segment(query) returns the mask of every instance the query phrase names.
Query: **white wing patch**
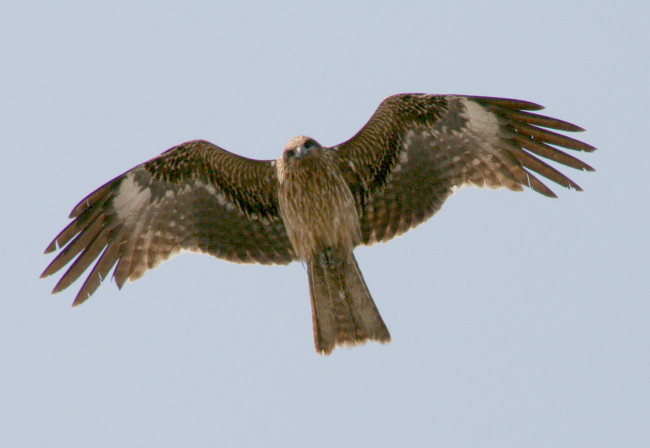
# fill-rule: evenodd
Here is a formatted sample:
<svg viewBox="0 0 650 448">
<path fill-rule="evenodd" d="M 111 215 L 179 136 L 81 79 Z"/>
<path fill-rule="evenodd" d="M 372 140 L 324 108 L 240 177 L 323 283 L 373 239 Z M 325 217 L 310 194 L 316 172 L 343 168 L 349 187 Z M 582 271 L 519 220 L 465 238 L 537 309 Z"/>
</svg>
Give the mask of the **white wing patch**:
<svg viewBox="0 0 650 448">
<path fill-rule="evenodd" d="M 216 195 L 217 191 L 215 187 L 210 183 L 205 183 L 198 180 L 196 180 L 195 183 L 196 186 L 205 188 L 211 195 Z"/>
<path fill-rule="evenodd" d="M 134 179 L 134 173 L 130 172 L 122 181 L 113 201 L 113 206 L 119 218 L 124 221 L 130 224 L 139 217 L 140 210 L 146 206 L 151 201 L 151 190 L 146 187 L 143 188 L 137 185 Z"/>
<path fill-rule="evenodd" d="M 487 110 L 481 105 L 466 98 L 461 98 L 460 100 L 465 108 L 465 112 L 460 115 L 466 119 L 468 128 L 486 138 L 493 140 L 498 135 L 499 127 L 498 118 L 491 112 Z"/>
</svg>

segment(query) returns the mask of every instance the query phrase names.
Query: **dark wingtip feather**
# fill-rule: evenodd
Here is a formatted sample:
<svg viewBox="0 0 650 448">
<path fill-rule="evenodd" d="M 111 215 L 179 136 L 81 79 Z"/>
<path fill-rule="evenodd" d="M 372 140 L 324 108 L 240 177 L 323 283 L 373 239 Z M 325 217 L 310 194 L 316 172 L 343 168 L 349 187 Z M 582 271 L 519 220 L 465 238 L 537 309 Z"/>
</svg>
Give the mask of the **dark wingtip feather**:
<svg viewBox="0 0 650 448">
<path fill-rule="evenodd" d="M 48 254 L 53 252 L 57 249 L 56 240 L 55 238 L 47 247 L 44 252 L 44 254 Z"/>
<path fill-rule="evenodd" d="M 540 141 L 518 134 L 513 137 L 517 144 L 524 148 L 528 151 L 545 158 L 569 167 L 585 171 L 595 171 L 595 169 L 581 160 L 562 151 L 555 147 L 550 146 Z"/>
<path fill-rule="evenodd" d="M 108 182 L 91 193 L 81 200 L 70 212 L 69 219 L 77 218 L 87 210 L 92 207 L 100 201 L 104 200 L 108 194 L 112 191 L 112 189 L 119 185 L 125 176 L 124 173 Z"/>
<path fill-rule="evenodd" d="M 582 191 L 581 187 L 565 175 L 536 157 L 524 151 L 514 152 L 513 155 L 523 167 L 529 169 L 566 188 Z"/>
<path fill-rule="evenodd" d="M 79 278 L 104 250 L 108 242 L 109 229 L 103 228 L 98 232 L 88 244 L 84 244 L 85 248 L 75 260 L 67 271 L 61 278 L 55 287 L 55 292 L 61 291 L 69 286 Z"/>
<path fill-rule="evenodd" d="M 68 224 L 50 243 L 45 250 L 45 254 L 51 253 L 59 249 L 64 245 L 74 236 L 78 233 L 79 229 L 77 229 L 77 223 L 73 221 Z M 60 239 L 61 240 L 65 241 L 61 244 L 59 244 Z"/>
<path fill-rule="evenodd" d="M 522 185 L 526 186 L 539 193 L 547 197 L 552 198 L 557 198 L 558 196 L 547 186 L 531 173 L 523 168 L 522 170 L 525 177 L 523 180 Z"/>
<path fill-rule="evenodd" d="M 57 271 L 61 268 L 54 265 L 59 263 L 58 262 L 59 257 L 58 256 L 44 269 L 45 270 L 41 273 L 40 278 L 45 278 L 57 272 Z"/>
<path fill-rule="evenodd" d="M 82 304 L 90 297 L 92 293 L 86 293 L 85 294 L 83 290 L 80 290 L 78 294 L 76 296 L 72 304 L 72 307 L 76 307 Z"/>
<path fill-rule="evenodd" d="M 532 187 L 531 188 L 538 193 L 539 193 L 547 197 L 552 199 L 556 199 L 558 198 L 557 194 L 549 188 L 545 186 L 547 185 L 541 184 L 544 185 L 544 188 Z"/>
<path fill-rule="evenodd" d="M 519 124 L 517 127 L 517 132 L 527 137 L 544 143 L 551 144 L 578 151 L 593 152 L 596 148 L 593 146 L 583 142 L 564 135 L 560 134 L 528 124 Z"/>
<path fill-rule="evenodd" d="M 537 126 L 570 132 L 583 132 L 585 129 L 569 122 L 544 115 L 527 112 L 520 110 L 507 109 L 503 108 L 499 108 L 495 110 L 495 112 L 507 118 Z"/>
<path fill-rule="evenodd" d="M 96 291 L 107 276 L 108 273 L 113 267 L 118 260 L 120 255 L 120 244 L 116 243 L 108 245 L 102 253 L 99 259 L 86 279 L 78 293 L 72 306 L 77 306 L 85 301 Z"/>
<path fill-rule="evenodd" d="M 544 107 L 536 103 L 520 100 L 506 98 L 488 97 L 473 97 L 471 98 L 481 104 L 495 106 L 503 107 L 508 109 L 519 110 L 540 110 L 544 109 Z"/>
</svg>

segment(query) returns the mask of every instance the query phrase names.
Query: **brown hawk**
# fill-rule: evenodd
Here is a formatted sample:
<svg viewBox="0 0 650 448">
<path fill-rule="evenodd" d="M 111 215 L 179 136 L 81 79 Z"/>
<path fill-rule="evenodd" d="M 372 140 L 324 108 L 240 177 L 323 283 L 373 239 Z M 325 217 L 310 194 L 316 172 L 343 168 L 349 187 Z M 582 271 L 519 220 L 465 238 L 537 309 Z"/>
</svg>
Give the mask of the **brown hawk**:
<svg viewBox="0 0 650 448">
<path fill-rule="evenodd" d="M 202 252 L 237 263 L 287 264 L 298 259 L 307 264 L 316 350 L 327 355 L 339 344 L 352 345 L 371 340 L 387 343 L 391 337 L 374 303 L 352 252 L 357 245 L 388 241 L 430 218 L 453 192 L 462 185 L 520 190 L 525 186 L 552 198 L 555 194 L 531 173 L 537 173 L 564 187 L 581 190 L 577 184 L 535 156 L 539 156 L 581 170 L 593 171 L 590 166 L 556 147 L 589 152 L 596 148 L 548 129 L 576 132 L 584 129 L 564 121 L 529 112 L 542 109 L 538 104 L 510 99 L 449 95 L 401 94 L 385 98 L 367 124 L 351 139 L 334 147 L 323 147 L 310 137 L 298 136 L 288 142 L 280 159 L 260 161 L 241 157 L 203 140 L 186 142 L 120 175 L 84 198 L 71 212 L 72 222 L 47 246 L 46 253 L 61 250 L 41 276 L 49 276 L 73 262 L 52 291 L 59 292 L 75 281 L 94 263 L 73 304 L 82 304 L 115 266 L 113 276 L 120 289 L 127 279 L 132 281 L 182 250 Z"/>
</svg>

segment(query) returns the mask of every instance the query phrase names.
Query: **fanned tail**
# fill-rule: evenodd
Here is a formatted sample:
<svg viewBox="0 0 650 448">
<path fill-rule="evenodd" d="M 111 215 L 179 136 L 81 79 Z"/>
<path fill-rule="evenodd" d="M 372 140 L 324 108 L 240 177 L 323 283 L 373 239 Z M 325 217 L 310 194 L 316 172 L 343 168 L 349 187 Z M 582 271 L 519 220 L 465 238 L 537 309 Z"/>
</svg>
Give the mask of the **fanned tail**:
<svg viewBox="0 0 650 448">
<path fill-rule="evenodd" d="M 337 345 L 354 345 L 361 344 L 368 340 L 372 340 L 384 343 L 390 342 L 390 334 L 369 292 L 353 253 L 349 253 L 339 259 L 331 260 L 313 260 L 308 263 L 308 271 L 313 320 L 315 345 L 318 352 L 322 354 L 330 354 Z"/>
</svg>

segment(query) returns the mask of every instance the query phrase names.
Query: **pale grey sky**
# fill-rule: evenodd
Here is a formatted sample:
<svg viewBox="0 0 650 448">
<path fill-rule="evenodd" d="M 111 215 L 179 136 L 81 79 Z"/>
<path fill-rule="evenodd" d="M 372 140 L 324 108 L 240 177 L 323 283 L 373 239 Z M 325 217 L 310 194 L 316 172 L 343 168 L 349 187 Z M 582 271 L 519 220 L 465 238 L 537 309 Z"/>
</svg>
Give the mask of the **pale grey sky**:
<svg viewBox="0 0 650 448">
<path fill-rule="evenodd" d="M 650 447 L 650 295 L 648 167 L 650 163 L 648 112 L 650 68 L 648 62 L 650 6 L 647 2 L 355 2 L 26 2 L 5 2 L 0 8 L 0 99 L 0 134 L 3 140 L 1 289 L 0 342 L 0 447 L 282 446 L 591 447 Z M 183 141 L 202 137 L 234 152 L 253 158 L 275 159 L 291 136 L 308 133 L 326 146 L 346 140 L 362 126 L 385 96 L 401 92 L 455 93 L 513 97 L 546 105 L 545 113 L 587 128 L 578 137 L 600 149 L 582 157 L 598 170 L 591 174 L 562 169 L 585 189 L 581 194 L 552 186 L 560 198 L 552 201 L 534 193 L 463 189 L 432 220 L 389 244 L 358 249 L 356 254 L 369 286 L 394 339 L 389 346 L 370 344 L 321 357 L 314 353 L 306 272 L 299 262 L 286 267 L 243 266 L 186 253 L 119 291 L 108 281 L 81 308 L 69 308 L 78 285 L 56 296 L 49 296 L 56 279 L 37 280 L 51 258 L 41 254 L 78 200 L 109 179 Z"/>
</svg>

